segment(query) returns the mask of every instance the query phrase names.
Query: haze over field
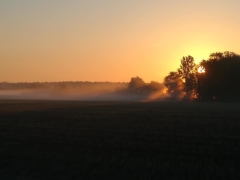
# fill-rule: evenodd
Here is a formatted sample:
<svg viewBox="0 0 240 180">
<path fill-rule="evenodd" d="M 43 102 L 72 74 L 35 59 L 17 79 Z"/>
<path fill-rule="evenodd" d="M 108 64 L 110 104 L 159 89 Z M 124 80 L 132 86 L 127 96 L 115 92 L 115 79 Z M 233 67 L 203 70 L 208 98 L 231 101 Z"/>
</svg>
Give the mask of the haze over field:
<svg viewBox="0 0 240 180">
<path fill-rule="evenodd" d="M 168 72 L 177 68 L 181 57 L 190 54 L 195 58 L 196 64 L 213 52 L 229 50 L 236 52 L 240 52 L 239 44 L 240 14 L 239 8 L 240 0 L 231 0 L 225 1 L 213 0 L 209 1 L 205 0 L 200 1 L 174 0 L 92 0 L 50 0 L 33 1 L 29 0 L 0 0 L 0 21 L 1 25 L 0 32 L 0 82 L 12 82 L 93 81 L 128 82 L 131 77 L 139 76 L 147 82 L 153 80 L 161 82 Z"/>
<path fill-rule="evenodd" d="M 0 99 L 35 99 L 66 100 L 93 100 L 91 99 L 100 100 L 104 100 L 102 99 L 109 100 L 114 99 L 113 93 L 118 90 L 127 89 L 127 83 L 110 83 L 106 82 L 101 83 L 83 82 L 58 82 L 54 83 L 0 83 Z"/>
<path fill-rule="evenodd" d="M 150 101 L 161 100 L 165 95 L 165 88 L 163 84 L 156 82 L 146 83 L 138 77 L 131 79 L 131 82 L 127 83 L 95 82 L 71 82 L 33 83 L 0 83 L 0 99 L 31 99 L 54 100 L 80 100 L 103 101 Z"/>
</svg>

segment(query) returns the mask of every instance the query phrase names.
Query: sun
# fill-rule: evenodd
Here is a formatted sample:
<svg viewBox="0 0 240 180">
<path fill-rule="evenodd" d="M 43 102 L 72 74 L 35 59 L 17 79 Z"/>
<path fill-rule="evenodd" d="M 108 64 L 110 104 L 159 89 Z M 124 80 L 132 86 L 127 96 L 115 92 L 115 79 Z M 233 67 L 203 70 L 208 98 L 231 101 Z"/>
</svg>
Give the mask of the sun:
<svg viewBox="0 0 240 180">
<path fill-rule="evenodd" d="M 202 66 L 201 65 L 198 69 L 198 73 L 205 73 L 205 68 Z"/>
</svg>

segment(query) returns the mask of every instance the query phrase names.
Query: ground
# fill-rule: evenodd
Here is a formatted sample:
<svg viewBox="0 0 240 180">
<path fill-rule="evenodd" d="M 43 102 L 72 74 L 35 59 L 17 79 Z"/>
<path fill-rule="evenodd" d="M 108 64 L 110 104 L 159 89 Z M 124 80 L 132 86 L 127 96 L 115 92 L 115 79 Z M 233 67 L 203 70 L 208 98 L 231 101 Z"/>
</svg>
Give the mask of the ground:
<svg viewBox="0 0 240 180">
<path fill-rule="evenodd" d="M 240 179 L 240 104 L 234 103 L 159 102 L 89 102 L 67 101 L 28 101 L 0 100 L 0 180 L 11 179 L 37 180 L 48 179 L 164 179 Z"/>
</svg>

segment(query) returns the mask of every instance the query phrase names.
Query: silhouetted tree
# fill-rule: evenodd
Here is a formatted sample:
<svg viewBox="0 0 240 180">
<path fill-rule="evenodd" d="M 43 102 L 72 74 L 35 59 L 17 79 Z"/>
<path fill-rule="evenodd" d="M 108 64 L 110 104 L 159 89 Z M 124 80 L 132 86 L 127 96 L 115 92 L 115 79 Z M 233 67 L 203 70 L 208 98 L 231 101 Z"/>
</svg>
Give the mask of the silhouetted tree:
<svg viewBox="0 0 240 180">
<path fill-rule="evenodd" d="M 191 56 L 186 56 L 181 59 L 180 69 L 179 67 L 178 72 L 181 78 L 183 79 L 184 83 L 184 88 L 185 94 L 186 92 L 185 98 L 189 99 L 190 98 L 194 95 L 196 87 L 196 64 L 194 62 L 194 58 Z"/>
<path fill-rule="evenodd" d="M 239 55 L 236 54 L 236 53 L 228 51 L 224 51 L 226 52 L 219 52 L 211 53 L 208 60 L 219 60 L 225 58 L 231 58 Z"/>
<path fill-rule="evenodd" d="M 164 89 L 164 85 L 163 84 L 156 81 L 151 81 L 147 86 L 150 91 L 159 91 L 159 90 L 163 91 Z"/>
<path fill-rule="evenodd" d="M 146 84 L 141 78 L 137 76 L 138 77 L 132 77 L 129 83 L 129 88 L 132 89 L 141 87 L 145 85 Z"/>
<path fill-rule="evenodd" d="M 164 81 L 164 85 L 168 88 L 167 91 L 167 92 L 172 98 L 177 99 L 182 99 L 184 95 L 184 91 L 183 93 L 184 88 L 184 84 L 179 73 L 177 72 L 170 72 L 168 76 L 165 77 Z"/>
<path fill-rule="evenodd" d="M 228 100 L 239 100 L 240 94 L 239 95 L 240 89 L 240 55 L 236 55 L 238 54 L 231 52 L 227 51 L 223 53 L 217 52 L 219 53 L 212 53 L 209 58 L 208 60 L 205 60 L 200 63 L 205 69 L 206 72 L 202 78 L 202 85 L 201 92 L 198 92 L 201 98 L 205 99 Z"/>
<path fill-rule="evenodd" d="M 165 87 L 163 84 L 155 81 L 151 81 L 150 83 L 145 83 L 141 78 L 137 76 L 138 77 L 132 77 L 130 81 L 127 89 L 120 92 L 127 94 L 133 95 L 143 100 L 148 98 L 149 96 L 154 95 L 154 98 L 152 97 L 154 99 L 160 98 L 164 93 Z"/>
</svg>

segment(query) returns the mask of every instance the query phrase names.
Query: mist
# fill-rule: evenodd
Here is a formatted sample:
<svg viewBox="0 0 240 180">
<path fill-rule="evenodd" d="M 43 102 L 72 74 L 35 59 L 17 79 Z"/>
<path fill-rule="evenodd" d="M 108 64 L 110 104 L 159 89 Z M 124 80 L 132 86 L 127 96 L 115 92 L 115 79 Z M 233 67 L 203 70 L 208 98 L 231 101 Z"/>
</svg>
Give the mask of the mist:
<svg viewBox="0 0 240 180">
<path fill-rule="evenodd" d="M 149 83 L 149 84 L 145 83 L 139 86 L 133 87 L 131 86 L 131 82 L 129 83 L 119 82 L 115 83 L 109 82 L 63 82 L 41 83 L 0 83 L 0 99 L 33 100 L 70 100 L 93 101 L 149 101 L 160 100 L 164 95 L 164 90 L 162 86 L 156 87 L 157 83 L 153 84 Z"/>
</svg>

